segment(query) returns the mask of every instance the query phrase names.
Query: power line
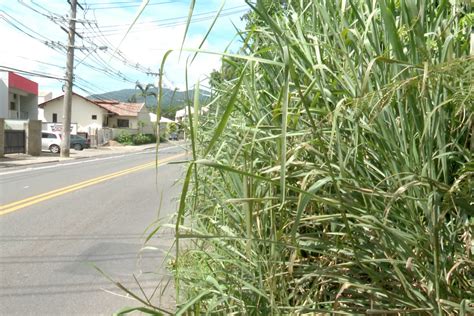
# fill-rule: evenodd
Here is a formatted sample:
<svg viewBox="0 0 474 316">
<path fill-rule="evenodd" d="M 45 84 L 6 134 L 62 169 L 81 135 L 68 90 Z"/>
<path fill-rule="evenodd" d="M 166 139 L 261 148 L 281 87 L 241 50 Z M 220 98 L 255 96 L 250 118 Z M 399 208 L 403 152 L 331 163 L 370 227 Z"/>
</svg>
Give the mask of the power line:
<svg viewBox="0 0 474 316">
<path fill-rule="evenodd" d="M 174 20 L 178 21 L 187 20 L 189 16 L 185 15 L 187 16 L 182 16 L 160 19 L 138 22 L 134 25 L 139 25 L 155 23 L 166 22 L 174 21 Z M 220 12 L 227 13 L 229 11 L 233 11 L 232 13 L 234 14 L 246 11 L 249 9 L 246 5 L 239 5 L 241 6 L 236 6 L 224 9 Z M 214 18 L 215 14 L 220 11 L 216 10 L 211 10 L 213 11 L 199 12 L 193 14 L 193 18 L 211 15 L 209 18 Z M 118 27 L 125 28 L 129 27 L 129 24 L 117 24 L 113 25 L 102 25 L 101 27 L 102 29 L 107 28 L 113 28 Z"/>
<path fill-rule="evenodd" d="M 109 6 L 105 5 L 97 7 L 93 6 L 93 4 L 89 4 L 88 8 L 92 9 L 90 10 L 95 10 L 114 9 L 124 9 L 128 8 L 137 7 L 141 5 L 140 3 L 136 3 L 138 4 L 133 4 L 117 6 Z M 149 3 L 146 7 L 150 6 L 161 5 L 165 4 L 176 3 L 172 1 L 162 1 L 164 2 L 153 3 Z"/>
<path fill-rule="evenodd" d="M 50 79 L 54 79 L 62 81 L 64 80 L 64 77 L 60 77 L 55 75 L 41 72 L 30 71 L 17 68 L 3 65 L 0 65 L 0 70 L 11 71 L 16 73 L 23 74 L 29 76 L 45 78 Z"/>
<path fill-rule="evenodd" d="M 186 21 L 182 21 L 180 22 L 173 22 L 158 24 L 152 27 L 141 25 L 140 27 L 136 27 L 131 30 L 130 29 L 130 33 L 134 33 L 160 29 L 173 27 L 185 25 L 189 22 Z M 119 29 L 114 30 L 105 30 L 101 31 L 102 36 L 107 36 L 118 35 L 124 33 Z M 201 18 L 190 20 L 190 24 L 192 24 L 207 21 L 214 19 L 214 17 L 203 17 Z M 233 15 L 240 12 L 244 12 L 247 10 L 238 10 L 240 11 L 231 12 L 220 15 L 223 17 Z M 89 34 L 85 37 L 92 38 L 96 38 L 100 36 L 100 35 Z"/>
</svg>

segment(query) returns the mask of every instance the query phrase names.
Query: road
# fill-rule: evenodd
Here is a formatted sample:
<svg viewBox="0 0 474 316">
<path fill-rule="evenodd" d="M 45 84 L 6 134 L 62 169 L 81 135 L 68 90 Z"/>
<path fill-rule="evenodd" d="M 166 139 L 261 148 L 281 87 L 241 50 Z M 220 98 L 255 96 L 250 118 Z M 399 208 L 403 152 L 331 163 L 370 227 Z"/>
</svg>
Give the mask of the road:
<svg viewBox="0 0 474 316">
<path fill-rule="evenodd" d="M 163 164 L 156 168 L 154 150 L 134 154 L 35 167 L 19 170 L 3 170 L 0 174 L 0 284 L 0 315 L 110 315 L 126 306 L 140 306 L 139 302 L 134 301 L 95 268 L 99 268 L 110 278 L 131 289 L 143 298 L 140 286 L 149 298 L 153 294 L 152 303 L 170 309 L 174 302 L 172 289 L 169 285 L 160 300 L 160 292 L 163 286 L 172 280 L 164 267 L 166 254 L 172 246 L 173 236 L 171 229 L 161 231 L 144 246 L 146 234 L 157 226 L 158 220 L 167 217 L 176 210 L 180 186 L 176 182 L 181 177 L 182 167 L 176 164 Z M 183 150 L 177 147 L 160 150 L 158 163 L 184 159 Z"/>
</svg>

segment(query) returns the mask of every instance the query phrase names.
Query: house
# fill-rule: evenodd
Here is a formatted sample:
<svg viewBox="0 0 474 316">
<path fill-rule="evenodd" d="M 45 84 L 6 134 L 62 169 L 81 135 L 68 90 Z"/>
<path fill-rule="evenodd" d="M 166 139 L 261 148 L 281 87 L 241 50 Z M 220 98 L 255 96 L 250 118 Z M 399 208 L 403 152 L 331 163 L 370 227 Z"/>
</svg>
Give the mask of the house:
<svg viewBox="0 0 474 316">
<path fill-rule="evenodd" d="M 43 103 L 52 99 L 52 92 L 49 92 L 39 91 L 38 98 L 38 104 L 39 104 Z M 44 117 L 44 109 L 40 107 L 38 107 L 38 120 L 45 121 L 46 121 Z"/>
<path fill-rule="evenodd" d="M 23 77 L 15 73 L 8 71 L 0 71 L 0 118 L 18 120 L 37 120 L 38 114 L 38 83 Z"/>
<path fill-rule="evenodd" d="M 0 156 L 12 153 L 24 153 L 36 156 L 41 154 L 41 122 L 37 120 L 38 114 L 38 83 L 35 82 L 10 71 L 0 71 Z"/>
<path fill-rule="evenodd" d="M 186 120 L 188 116 L 188 107 L 183 108 L 183 109 L 176 111 L 175 118 L 175 122 L 179 123 Z M 209 108 L 208 107 L 204 107 L 200 109 L 199 114 L 202 115 L 208 112 L 209 110 Z M 193 114 L 194 114 L 194 107 L 191 107 L 190 113 Z"/>
<path fill-rule="evenodd" d="M 167 128 L 168 124 L 173 123 L 174 123 L 174 121 L 165 117 L 161 116 L 159 121 L 160 127 L 160 134 L 161 136 L 165 136 L 166 134 L 168 129 Z M 149 113 L 150 120 L 154 127 L 157 123 L 157 115 L 154 113 Z"/>
<path fill-rule="evenodd" d="M 113 128 L 122 128 L 135 129 L 143 133 L 153 133 L 148 109 L 144 105 L 144 103 L 126 103 L 113 100 L 96 100 L 95 103 L 100 106 L 108 110 L 111 115 L 109 115 L 106 126 Z"/>
<path fill-rule="evenodd" d="M 112 115 L 107 108 L 101 106 L 89 99 L 73 92 L 72 98 L 71 117 L 71 124 L 77 124 L 77 131 L 90 134 L 92 129 L 100 129 L 107 126 L 107 120 L 110 115 Z M 62 123 L 64 100 L 64 94 L 55 98 L 50 99 L 38 105 L 43 111 L 43 122 L 48 123 Z"/>
<path fill-rule="evenodd" d="M 71 121 L 73 128 L 77 128 L 77 133 L 84 133 L 88 135 L 96 135 L 98 145 L 118 136 L 121 132 L 126 132 L 130 134 L 143 133 L 153 133 L 153 127 L 150 119 L 148 110 L 143 103 L 125 103 L 113 100 L 94 100 L 87 98 L 73 92 L 72 100 L 71 115 Z M 60 124 L 62 120 L 63 110 L 64 96 L 60 96 L 49 100 L 40 104 L 39 107 L 43 109 L 44 116 L 43 120 L 44 124 L 56 123 Z M 107 133 L 103 132 L 107 129 Z"/>
</svg>

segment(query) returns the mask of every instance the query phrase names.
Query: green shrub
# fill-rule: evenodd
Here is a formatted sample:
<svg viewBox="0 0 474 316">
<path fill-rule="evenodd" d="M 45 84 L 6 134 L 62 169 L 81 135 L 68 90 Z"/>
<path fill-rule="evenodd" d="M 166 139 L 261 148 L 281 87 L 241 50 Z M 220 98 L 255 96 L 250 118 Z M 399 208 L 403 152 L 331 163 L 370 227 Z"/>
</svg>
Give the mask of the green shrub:
<svg viewBox="0 0 474 316">
<path fill-rule="evenodd" d="M 132 141 L 134 145 L 139 145 L 152 143 L 156 142 L 156 137 L 152 134 L 148 134 L 138 133 L 132 137 Z"/>
<path fill-rule="evenodd" d="M 118 142 L 122 144 L 132 144 L 132 137 L 128 132 L 124 131 L 123 131 L 114 139 Z"/>
</svg>

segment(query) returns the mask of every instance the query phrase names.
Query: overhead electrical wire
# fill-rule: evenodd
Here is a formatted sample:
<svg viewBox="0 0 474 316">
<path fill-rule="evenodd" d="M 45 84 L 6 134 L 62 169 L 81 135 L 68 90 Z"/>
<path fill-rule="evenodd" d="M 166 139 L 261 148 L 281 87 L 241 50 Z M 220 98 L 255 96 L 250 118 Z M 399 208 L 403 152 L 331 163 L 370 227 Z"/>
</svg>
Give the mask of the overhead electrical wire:
<svg viewBox="0 0 474 316">
<path fill-rule="evenodd" d="M 189 17 L 186 15 L 184 16 L 180 16 L 153 20 L 147 21 L 143 21 L 135 23 L 135 25 L 139 25 L 155 23 L 176 21 L 177 22 L 186 22 Z M 228 11 L 233 11 L 232 13 L 234 14 L 246 11 L 249 9 L 246 5 L 239 5 L 241 6 L 236 6 L 224 9 L 220 12 L 224 13 L 228 13 Z M 193 14 L 193 18 L 198 17 L 206 16 L 210 19 L 214 18 L 219 11 L 217 10 L 211 10 L 213 11 L 197 12 Z M 125 28 L 129 27 L 129 24 L 113 24 L 111 25 L 101 25 L 101 29 L 112 28 Z"/>
<path fill-rule="evenodd" d="M 62 81 L 66 78 L 60 77 L 56 75 L 42 72 L 34 71 L 30 71 L 17 68 L 4 65 L 0 65 L 0 70 L 9 71 L 30 76 L 50 79 L 54 79 Z"/>
<path fill-rule="evenodd" d="M 136 3 L 138 4 L 134 4 L 115 6 L 111 6 L 103 5 L 102 7 L 98 6 L 100 7 L 93 6 L 90 4 L 86 7 L 89 9 L 95 10 L 114 9 L 123 9 L 135 7 L 138 7 L 142 4 L 140 3 Z M 166 4 L 175 3 L 177 2 L 171 1 L 162 1 L 164 2 L 152 3 L 147 4 L 147 8 L 149 6 L 161 5 Z"/>
<path fill-rule="evenodd" d="M 89 1 L 83 1 L 85 10 L 83 20 L 76 20 L 77 24 L 76 33 L 82 42 L 83 47 L 91 46 L 84 50 L 78 49 L 82 56 L 75 55 L 75 59 L 78 63 L 77 67 L 83 66 L 102 74 L 113 80 L 129 82 L 134 84 L 138 81 L 130 78 L 110 64 L 110 59 L 133 70 L 144 74 L 156 76 L 159 72 L 153 72 L 151 67 L 147 67 L 136 62 L 130 60 L 119 50 L 114 54 L 110 51 L 115 51 L 115 47 L 107 37 L 116 34 L 120 34 L 129 25 L 123 24 L 99 26 L 94 8 L 102 3 L 93 3 Z M 0 10 L 0 18 L 12 27 L 30 37 L 46 45 L 55 51 L 64 55 L 65 51 L 65 45 L 54 41 L 29 27 L 3 10 Z M 24 0 L 18 0 L 18 2 L 34 12 L 40 15 L 56 24 L 66 32 L 69 28 L 67 18 L 48 9 L 32 0 L 30 0 L 32 5 L 26 4 Z M 154 29 L 183 25 L 187 23 L 187 16 L 179 16 L 181 17 L 168 18 L 149 21 L 138 22 L 131 32 L 136 32 Z M 218 11 L 209 11 L 205 12 L 195 13 L 190 23 L 194 23 L 214 19 L 215 15 Z M 247 6 L 237 6 L 221 10 L 224 12 L 219 16 L 227 16 L 246 11 L 248 10 L 240 9 Z M 136 6 L 140 5 L 140 2 L 126 1 L 115 1 L 107 4 L 121 5 L 121 7 Z M 78 81 L 82 81 L 82 87 L 87 86 L 95 90 L 100 88 L 87 82 L 76 74 L 75 77 Z M 94 20 L 88 20 L 85 13 L 91 9 L 94 15 Z M 159 5 L 174 2 L 172 1 L 161 1 L 157 3 L 151 3 L 148 5 Z M 97 49 L 104 46 L 110 48 L 104 51 Z M 52 79 L 64 80 L 64 78 L 55 77 Z M 150 28 L 150 23 L 156 24 Z M 47 64 L 46 62 L 36 61 L 37 62 Z M 52 66 L 61 67 L 56 65 L 50 65 Z"/>
</svg>

